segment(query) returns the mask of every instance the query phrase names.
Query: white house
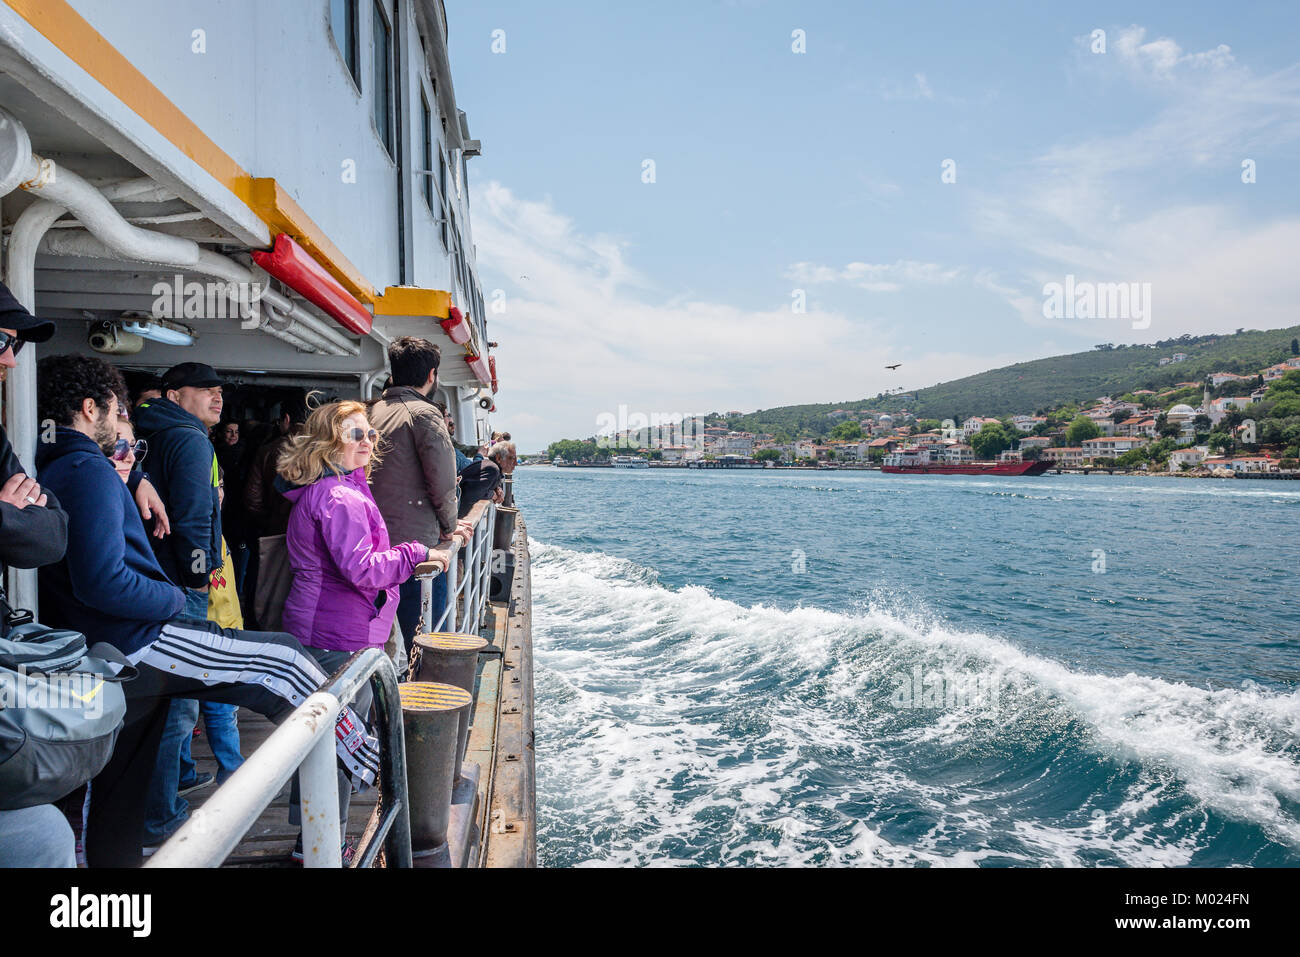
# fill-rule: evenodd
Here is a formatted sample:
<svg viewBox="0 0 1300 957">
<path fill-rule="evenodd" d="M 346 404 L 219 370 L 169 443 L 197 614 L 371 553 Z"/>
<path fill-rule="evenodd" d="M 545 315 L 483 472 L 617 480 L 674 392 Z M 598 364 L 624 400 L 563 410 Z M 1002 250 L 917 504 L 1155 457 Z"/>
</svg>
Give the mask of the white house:
<svg viewBox="0 0 1300 957">
<path fill-rule="evenodd" d="M 1217 388 L 1225 382 L 1245 381 L 1251 377 L 1224 372 L 1212 373 L 1209 377 L 1212 387 Z"/>
<path fill-rule="evenodd" d="M 1229 461 L 1228 465 L 1234 472 L 1243 473 L 1257 473 L 1277 471 L 1278 464 L 1276 460 L 1263 457 L 1237 457 Z"/>
<path fill-rule="evenodd" d="M 1186 464 L 1189 469 L 1194 468 L 1204 462 L 1208 454 L 1208 447 L 1194 447 L 1190 448 L 1174 450 L 1170 454 L 1168 462 L 1168 472 L 1175 473 L 1183 471 L 1182 465 Z"/>
<path fill-rule="evenodd" d="M 1083 459 L 1107 458 L 1114 458 L 1136 448 L 1140 448 L 1148 444 L 1149 440 L 1144 437 L 1105 437 L 1083 440 Z"/>
<path fill-rule="evenodd" d="M 1077 468 L 1083 464 L 1083 454 L 1084 450 L 1080 447 L 1058 447 L 1056 448 L 1045 448 L 1042 452 L 1042 458 L 1046 459 L 1063 468 Z"/>
<path fill-rule="evenodd" d="M 968 440 L 980 431 L 985 424 L 998 423 L 998 419 L 973 416 L 963 421 L 961 430 L 963 439 Z"/>
<path fill-rule="evenodd" d="M 754 443 L 754 434 L 745 432 L 734 432 L 720 438 L 715 445 L 715 449 L 718 454 L 733 454 L 747 457 L 752 455 Z"/>
</svg>

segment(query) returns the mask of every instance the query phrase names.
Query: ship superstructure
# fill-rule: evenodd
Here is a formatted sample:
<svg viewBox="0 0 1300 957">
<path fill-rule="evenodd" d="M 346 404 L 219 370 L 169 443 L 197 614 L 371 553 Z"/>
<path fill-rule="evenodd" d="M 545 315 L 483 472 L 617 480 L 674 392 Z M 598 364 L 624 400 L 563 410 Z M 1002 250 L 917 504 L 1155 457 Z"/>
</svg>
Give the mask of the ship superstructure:
<svg viewBox="0 0 1300 957">
<path fill-rule="evenodd" d="M 30 474 L 38 438 L 36 358 L 61 353 L 97 354 L 129 375 L 155 375 L 183 361 L 199 361 L 215 367 L 227 385 L 227 406 L 264 423 L 286 394 L 320 391 L 322 400 L 376 397 L 388 378 L 386 345 L 401 335 L 419 335 L 441 346 L 437 399 L 446 403 L 462 444 L 486 443 L 497 384 L 471 227 L 468 162 L 481 151 L 455 98 L 448 53 L 447 19 L 442 0 L 167 0 L 0 0 L 0 216 L 5 232 L 4 281 L 25 306 L 59 326 L 53 340 L 24 350 L 4 385 L 4 427 Z M 497 836 L 509 863 L 532 863 L 531 697 L 499 728 L 491 696 L 491 723 L 480 723 L 485 759 L 479 793 L 469 792 L 463 838 L 485 832 L 478 813 L 511 814 L 512 828 Z M 474 548 L 460 554 L 460 593 L 453 588 L 451 623 L 471 632 L 486 628 L 491 652 L 476 682 L 493 667 L 515 669 L 510 694 L 531 693 L 531 664 L 490 644 L 493 618 L 504 641 L 504 613 L 491 611 L 486 598 L 495 555 L 515 548 L 509 538 L 492 545 L 494 507 L 482 502 L 475 519 Z M 9 601 L 39 614 L 34 571 L 8 571 Z M 511 764 L 498 772 L 494 750 L 509 740 Z M 493 788 L 508 781 L 512 803 L 504 812 Z M 515 596 L 510 612 L 527 618 L 527 599 Z M 460 862 L 475 863 L 480 856 L 466 849 Z M 527 630 L 511 642 L 526 648 Z"/>
<path fill-rule="evenodd" d="M 468 163 L 481 149 L 456 101 L 448 60 L 446 15 L 440 0 L 306 0 L 300 3 L 188 0 L 5 0 L 0 3 L 0 200 L 7 237 L 6 282 L 25 303 L 59 322 L 54 340 L 24 353 L 5 390 L 6 429 L 29 468 L 35 441 L 35 355 L 94 350 L 127 370 L 159 371 L 194 358 L 273 401 L 276 386 L 309 386 L 341 395 L 374 396 L 386 381 L 386 342 L 402 334 L 419 334 L 443 347 L 439 395 L 452 410 L 460 442 L 486 439 L 495 381 L 470 223 Z M 19 583 L 16 597 L 31 602 L 30 586 Z"/>
</svg>

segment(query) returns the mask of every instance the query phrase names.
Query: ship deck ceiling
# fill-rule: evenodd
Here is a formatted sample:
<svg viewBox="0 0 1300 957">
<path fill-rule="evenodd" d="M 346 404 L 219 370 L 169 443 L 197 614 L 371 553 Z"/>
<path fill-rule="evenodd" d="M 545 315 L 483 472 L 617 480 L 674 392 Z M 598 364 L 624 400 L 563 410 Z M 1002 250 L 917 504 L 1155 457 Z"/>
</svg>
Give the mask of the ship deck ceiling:
<svg viewBox="0 0 1300 957">
<path fill-rule="evenodd" d="M 102 142 L 61 112 L 51 109 L 47 103 L 38 97 L 19 79 L 7 72 L 0 72 L 0 104 L 23 123 L 29 134 L 34 151 L 42 155 L 58 153 L 67 155 L 70 167 L 76 167 L 74 160 L 79 154 L 93 165 L 101 165 L 113 161 L 125 169 L 121 175 L 142 175 L 132 165 L 109 151 Z"/>
<path fill-rule="evenodd" d="M 161 369 L 187 359 L 201 359 L 219 368 L 256 369 L 287 374 L 355 377 L 382 366 L 385 340 L 408 334 L 423 336 L 441 347 L 443 359 L 439 380 L 446 386 L 477 388 L 480 384 L 462 360 L 464 348 L 451 342 L 433 316 L 375 317 L 374 336 L 363 339 L 360 356 L 330 356 L 302 352 L 261 331 L 240 329 L 238 319 L 197 319 L 178 316 L 175 320 L 193 328 L 200 336 L 194 347 L 173 347 L 147 342 L 139 354 L 105 357 L 119 366 Z M 35 280 L 38 314 L 59 321 L 55 339 L 40 348 L 44 354 L 86 350 L 90 322 L 119 318 L 123 312 L 151 313 L 155 298 L 152 290 L 157 282 L 172 282 L 179 272 L 185 282 L 208 282 L 213 278 L 180 268 L 119 260 L 37 255 Z M 145 177 L 145 173 L 62 112 L 38 97 L 16 75 L 0 72 L 0 101 L 28 130 L 34 151 L 98 186 Z M 138 222 L 143 228 L 190 239 L 209 249 L 247 262 L 248 247 L 181 196 L 160 202 L 114 201 L 114 207 L 129 220 L 193 215 L 197 218 L 164 223 Z M 11 225 L 36 198 L 17 189 L 0 203 L 3 221 Z M 51 233 L 81 226 L 69 215 L 52 225 Z M 307 309 L 340 332 L 347 332 L 312 306 Z M 4 55 L 0 47 L 0 71 L 4 71 Z"/>
</svg>

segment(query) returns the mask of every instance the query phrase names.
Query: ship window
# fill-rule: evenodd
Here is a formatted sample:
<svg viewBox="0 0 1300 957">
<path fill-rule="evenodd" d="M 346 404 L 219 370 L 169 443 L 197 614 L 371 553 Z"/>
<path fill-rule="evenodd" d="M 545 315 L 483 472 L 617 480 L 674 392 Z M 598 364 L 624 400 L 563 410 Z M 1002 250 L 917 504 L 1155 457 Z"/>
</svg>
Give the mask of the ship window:
<svg viewBox="0 0 1300 957">
<path fill-rule="evenodd" d="M 422 176 L 424 197 L 430 210 L 434 210 L 433 190 L 434 188 L 432 160 L 432 132 L 431 111 L 427 100 L 422 92 L 421 96 L 422 108 L 422 170 L 427 172 Z"/>
<path fill-rule="evenodd" d="M 334 42 L 355 84 L 360 88 L 357 36 L 357 7 L 356 0 L 330 0 L 330 26 Z"/>
<path fill-rule="evenodd" d="M 373 73 L 374 83 L 373 118 L 375 128 L 389 156 L 393 154 L 392 96 L 393 91 L 392 74 L 392 49 L 391 32 L 382 4 L 375 2 L 373 9 Z"/>
<path fill-rule="evenodd" d="M 449 211 L 446 207 L 447 167 L 445 152 L 439 147 L 439 183 L 440 201 L 443 207 L 442 211 L 441 237 L 444 249 L 449 249 L 448 222 Z"/>
</svg>

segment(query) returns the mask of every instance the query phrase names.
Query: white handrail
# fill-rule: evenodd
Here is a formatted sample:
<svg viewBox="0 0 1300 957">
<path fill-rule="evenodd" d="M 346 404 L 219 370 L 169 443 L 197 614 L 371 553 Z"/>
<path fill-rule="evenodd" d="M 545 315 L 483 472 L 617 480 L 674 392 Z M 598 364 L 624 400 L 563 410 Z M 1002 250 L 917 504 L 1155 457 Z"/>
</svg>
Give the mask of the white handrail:
<svg viewBox="0 0 1300 957">
<path fill-rule="evenodd" d="M 335 723 L 341 710 L 367 682 L 374 682 L 376 731 L 381 743 L 380 794 L 380 825 L 368 846 L 358 850 L 358 861 L 373 861 L 379 841 L 384 841 L 390 867 L 410 867 L 412 862 L 403 723 L 395 669 L 382 648 L 371 648 L 358 652 L 287 718 L 147 863 L 149 867 L 219 867 L 296 770 L 299 775 L 304 861 L 306 867 L 341 867 L 338 785 L 335 756 Z"/>
</svg>

